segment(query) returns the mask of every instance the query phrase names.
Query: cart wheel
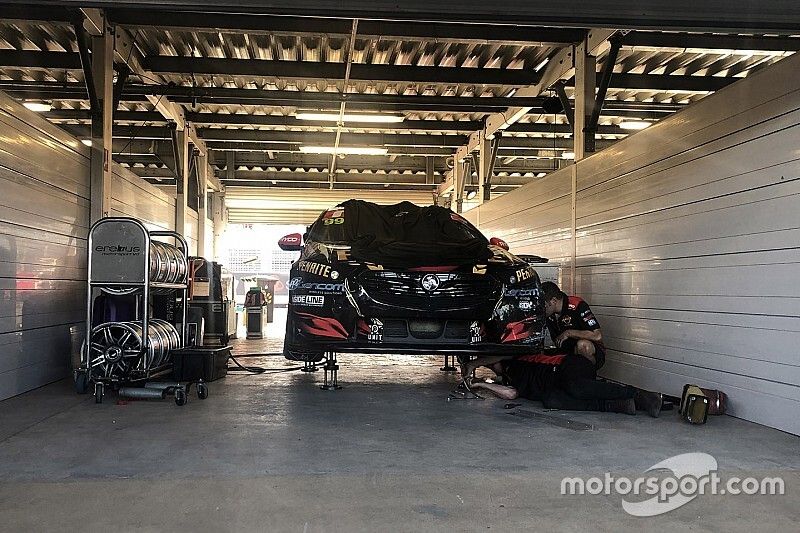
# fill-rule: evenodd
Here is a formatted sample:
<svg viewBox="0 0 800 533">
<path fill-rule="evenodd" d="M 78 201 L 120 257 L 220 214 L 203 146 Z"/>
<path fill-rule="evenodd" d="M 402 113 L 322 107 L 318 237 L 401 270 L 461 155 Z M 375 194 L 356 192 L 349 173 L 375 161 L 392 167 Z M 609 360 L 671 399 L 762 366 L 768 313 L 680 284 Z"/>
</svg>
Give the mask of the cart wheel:
<svg viewBox="0 0 800 533">
<path fill-rule="evenodd" d="M 95 395 L 95 403 L 100 405 L 103 401 L 104 391 L 104 385 L 101 383 L 96 383 L 95 388 L 94 397 Z"/>
<path fill-rule="evenodd" d="M 203 400 L 207 398 L 209 394 L 208 388 L 206 384 L 201 382 L 197 384 L 197 395 L 199 399 Z"/>
<path fill-rule="evenodd" d="M 175 392 L 175 403 L 179 406 L 183 406 L 187 403 L 188 399 L 187 395 L 185 390 L 178 388 Z"/>
<path fill-rule="evenodd" d="M 88 391 L 88 384 L 89 386 L 88 377 L 88 373 L 81 371 L 75 373 L 74 379 L 74 383 L 77 394 L 86 394 Z"/>
</svg>

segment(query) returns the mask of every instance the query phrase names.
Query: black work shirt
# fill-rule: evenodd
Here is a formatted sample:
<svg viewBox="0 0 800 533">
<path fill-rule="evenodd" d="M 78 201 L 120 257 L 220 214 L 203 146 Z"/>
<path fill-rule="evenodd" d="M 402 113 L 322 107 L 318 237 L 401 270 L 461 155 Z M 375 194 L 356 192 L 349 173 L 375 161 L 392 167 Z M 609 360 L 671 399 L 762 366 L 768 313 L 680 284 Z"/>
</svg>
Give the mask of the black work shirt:
<svg viewBox="0 0 800 533">
<path fill-rule="evenodd" d="M 568 296 L 564 295 L 563 300 L 562 311 L 548 317 L 546 321 L 551 338 L 554 340 L 566 330 L 571 330 L 592 331 L 597 330 L 601 327 L 589 306 L 584 300 L 576 296 Z M 595 356 L 598 369 L 603 364 L 605 357 L 602 343 L 594 343 L 597 349 Z M 568 348 L 568 351 L 572 352 L 577 341 L 574 338 L 569 340 L 573 342 L 568 342 L 562 344 L 562 348 Z"/>
</svg>

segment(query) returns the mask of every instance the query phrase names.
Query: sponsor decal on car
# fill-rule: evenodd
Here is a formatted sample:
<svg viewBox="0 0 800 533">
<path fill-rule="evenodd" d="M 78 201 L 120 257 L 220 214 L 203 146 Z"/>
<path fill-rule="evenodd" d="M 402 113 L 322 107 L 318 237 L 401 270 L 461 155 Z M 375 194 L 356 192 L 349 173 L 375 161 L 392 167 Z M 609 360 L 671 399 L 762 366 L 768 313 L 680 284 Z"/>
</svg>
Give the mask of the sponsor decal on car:
<svg viewBox="0 0 800 533">
<path fill-rule="evenodd" d="M 515 274 L 518 282 L 522 282 L 531 279 L 536 275 L 536 271 L 534 267 L 529 266 L 524 268 L 517 270 Z"/>
<path fill-rule="evenodd" d="M 326 283 L 306 282 L 300 277 L 294 277 L 287 283 L 287 287 L 290 291 L 294 291 L 300 289 L 318 293 L 321 294 L 339 294 L 344 292 L 344 283 Z"/>
<path fill-rule="evenodd" d="M 519 303 L 519 309 L 524 311 L 528 311 L 532 309 L 533 305 L 532 301 L 528 300 L 520 300 Z"/>
<path fill-rule="evenodd" d="M 368 327 L 367 340 L 370 342 L 383 342 L 383 325 L 382 321 L 378 319 L 373 318 L 368 322 Z"/>
<path fill-rule="evenodd" d="M 535 297 L 539 295 L 539 288 L 532 288 L 530 289 L 509 289 L 505 291 L 505 295 L 512 297 Z"/>
<path fill-rule="evenodd" d="M 322 277 L 330 277 L 331 267 L 327 265 L 310 261 L 302 261 L 302 260 L 298 262 L 298 269 L 299 271 L 308 273 Z"/>
<path fill-rule="evenodd" d="M 470 325 L 470 343 L 478 343 L 483 341 L 482 327 L 478 321 L 473 321 Z"/>
<path fill-rule="evenodd" d="M 325 297 L 321 295 L 292 295 L 292 303 L 299 305 L 309 306 L 316 307 L 322 307 L 324 304 Z"/>
<path fill-rule="evenodd" d="M 324 294 L 339 294 L 344 292 L 344 284 L 324 283 L 303 283 L 300 288 Z"/>
</svg>

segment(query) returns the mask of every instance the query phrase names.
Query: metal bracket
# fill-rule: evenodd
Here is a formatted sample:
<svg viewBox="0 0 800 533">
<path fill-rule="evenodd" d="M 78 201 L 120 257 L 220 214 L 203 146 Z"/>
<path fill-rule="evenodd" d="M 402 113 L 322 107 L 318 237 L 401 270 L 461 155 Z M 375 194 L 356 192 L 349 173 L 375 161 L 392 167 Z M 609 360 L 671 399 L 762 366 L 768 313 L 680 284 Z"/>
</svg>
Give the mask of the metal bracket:
<svg viewBox="0 0 800 533">
<path fill-rule="evenodd" d="M 113 96 L 112 113 L 116 113 L 126 83 L 131 73 L 131 69 L 126 65 L 123 64 L 118 66 L 118 76 L 113 91 Z"/>
<path fill-rule="evenodd" d="M 84 75 L 84 79 L 86 86 L 90 102 L 91 113 L 94 115 L 101 113 L 101 108 L 96 89 L 92 66 L 92 63 L 88 41 L 82 17 L 72 23 L 78 47 L 81 64 Z"/>
<path fill-rule="evenodd" d="M 622 42 L 620 36 L 615 36 L 610 41 L 610 47 L 603 70 L 591 116 L 585 130 L 585 147 L 586 152 L 594 152 L 596 148 L 595 136 L 600 116 L 612 76 Z"/>
<path fill-rule="evenodd" d="M 554 85 L 555 92 L 560 100 L 569 124 L 573 129 L 574 133 L 574 111 L 565 90 L 566 81 L 561 81 Z"/>
</svg>

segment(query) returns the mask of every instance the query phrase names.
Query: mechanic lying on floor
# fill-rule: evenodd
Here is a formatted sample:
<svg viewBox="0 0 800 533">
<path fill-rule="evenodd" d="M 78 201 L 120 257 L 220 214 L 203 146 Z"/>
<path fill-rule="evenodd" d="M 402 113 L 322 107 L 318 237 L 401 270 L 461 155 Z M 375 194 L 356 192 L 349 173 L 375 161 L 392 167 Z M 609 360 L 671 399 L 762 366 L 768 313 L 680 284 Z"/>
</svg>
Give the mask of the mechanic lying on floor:
<svg viewBox="0 0 800 533">
<path fill-rule="evenodd" d="M 561 355 L 533 355 L 510 358 L 506 356 L 489 356 L 470 361 L 462 366 L 463 375 L 468 376 L 479 366 L 488 366 L 509 385 L 478 382 L 473 383 L 471 387 L 486 389 L 504 399 L 523 397 L 534 400 L 541 400 L 546 408 L 570 410 L 602 411 L 635 414 L 637 408 L 645 410 L 652 416 L 657 417 L 660 412 L 662 400 L 660 394 L 639 390 L 632 387 L 596 380 L 596 371 L 605 363 L 605 354 L 600 327 L 587 303 L 578 297 L 565 295 L 553 282 L 544 282 L 542 286 L 549 332 Z"/>
</svg>

